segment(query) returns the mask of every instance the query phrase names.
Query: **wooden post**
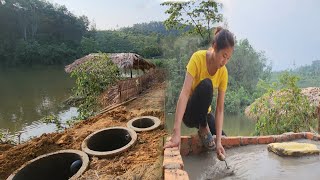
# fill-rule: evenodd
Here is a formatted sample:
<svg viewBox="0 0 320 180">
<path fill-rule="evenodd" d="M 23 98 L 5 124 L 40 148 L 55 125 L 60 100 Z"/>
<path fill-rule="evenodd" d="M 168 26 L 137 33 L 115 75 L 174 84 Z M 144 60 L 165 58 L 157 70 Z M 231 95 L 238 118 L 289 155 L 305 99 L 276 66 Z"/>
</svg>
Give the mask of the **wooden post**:
<svg viewBox="0 0 320 180">
<path fill-rule="evenodd" d="M 317 115 L 316 113 L 318 120 L 318 132 L 320 135 L 320 101 L 319 104 L 316 108 L 317 108 Z"/>
<path fill-rule="evenodd" d="M 140 68 L 139 65 L 140 59 L 138 59 L 138 75 L 139 77 L 139 72 Z"/>
<path fill-rule="evenodd" d="M 119 102 L 121 102 L 121 85 L 119 84 L 122 84 L 118 82 L 118 86 L 119 98 Z"/>
</svg>

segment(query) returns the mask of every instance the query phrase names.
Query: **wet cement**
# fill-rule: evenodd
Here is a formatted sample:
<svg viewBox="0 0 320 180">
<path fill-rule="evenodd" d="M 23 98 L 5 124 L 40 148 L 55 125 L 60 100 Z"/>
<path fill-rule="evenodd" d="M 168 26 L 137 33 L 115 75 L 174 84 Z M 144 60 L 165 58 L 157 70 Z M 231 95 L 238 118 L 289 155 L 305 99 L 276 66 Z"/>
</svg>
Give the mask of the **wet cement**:
<svg viewBox="0 0 320 180">
<path fill-rule="evenodd" d="M 225 162 L 219 161 L 216 156 L 216 152 L 208 152 L 198 155 L 182 157 L 185 165 L 185 169 L 188 173 L 191 180 L 223 179 L 227 180 L 250 179 L 291 179 L 306 179 L 311 180 L 316 179 L 320 179 L 320 156 L 317 155 L 300 157 L 281 157 L 267 150 L 267 145 L 250 145 L 246 146 L 240 147 L 225 150 L 227 154 L 226 161 L 231 168 L 230 170 L 226 169 Z M 299 140 L 295 142 L 309 143 L 316 144 L 320 150 L 320 142 L 318 142 L 307 140 Z"/>
</svg>

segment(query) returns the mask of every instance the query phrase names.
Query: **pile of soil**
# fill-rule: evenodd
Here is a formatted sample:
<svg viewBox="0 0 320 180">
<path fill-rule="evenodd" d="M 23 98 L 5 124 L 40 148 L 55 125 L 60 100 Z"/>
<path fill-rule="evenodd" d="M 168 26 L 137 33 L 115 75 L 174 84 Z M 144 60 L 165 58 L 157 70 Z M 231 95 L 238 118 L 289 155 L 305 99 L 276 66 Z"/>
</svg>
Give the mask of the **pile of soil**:
<svg viewBox="0 0 320 180">
<path fill-rule="evenodd" d="M 82 175 L 80 179 L 162 179 L 162 152 L 163 138 L 166 134 L 164 127 L 164 109 L 165 87 L 165 82 L 154 86 L 143 93 L 136 99 L 127 104 L 87 120 L 79 122 L 74 126 L 60 133 L 56 133 L 44 134 L 25 143 L 12 147 L 1 147 L 0 162 L 0 179 L 6 179 L 9 175 L 28 161 L 33 159 L 41 155 L 60 150 L 67 149 L 74 149 L 81 150 L 81 143 L 87 136 L 93 132 L 104 128 L 118 126 L 125 126 L 130 119 L 140 116 L 150 115 L 160 118 L 161 122 L 160 128 L 154 131 L 138 133 L 137 143 L 130 150 L 112 158 L 98 158 L 94 157 L 90 158 L 90 168 Z"/>
<path fill-rule="evenodd" d="M 2 143 L 4 144 L 0 144 L 0 151 L 2 154 L 2 151 L 6 151 L 12 147 L 14 146 L 14 145 L 6 143 Z"/>
</svg>

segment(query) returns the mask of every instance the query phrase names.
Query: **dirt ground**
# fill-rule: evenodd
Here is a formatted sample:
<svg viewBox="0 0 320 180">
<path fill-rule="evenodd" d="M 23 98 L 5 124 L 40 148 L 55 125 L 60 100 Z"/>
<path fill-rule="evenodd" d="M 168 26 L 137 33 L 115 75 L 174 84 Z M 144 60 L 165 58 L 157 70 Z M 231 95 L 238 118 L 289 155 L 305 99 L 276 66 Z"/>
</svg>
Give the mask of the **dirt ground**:
<svg viewBox="0 0 320 180">
<path fill-rule="evenodd" d="M 166 134 L 164 127 L 164 109 L 165 87 L 165 83 L 161 83 L 156 85 L 142 93 L 138 98 L 126 104 L 115 109 L 85 121 L 81 121 L 71 128 L 67 129 L 61 133 L 44 134 L 25 143 L 13 147 L 3 146 L 0 150 L 0 179 L 5 179 L 14 171 L 26 162 L 35 158 L 41 155 L 59 150 L 68 149 L 74 149 L 81 150 L 81 143 L 87 136 L 93 132 L 104 128 L 116 126 L 126 126 L 126 123 L 131 119 L 138 116 L 148 115 L 155 116 L 161 119 L 161 126 L 157 130 L 146 132 L 138 133 L 137 143 L 130 150 L 112 158 L 104 158 L 100 159 L 95 157 L 90 158 L 90 168 L 82 175 L 80 179 L 147 179 L 153 180 L 158 179 L 162 179 L 162 142 L 163 138 Z"/>
</svg>

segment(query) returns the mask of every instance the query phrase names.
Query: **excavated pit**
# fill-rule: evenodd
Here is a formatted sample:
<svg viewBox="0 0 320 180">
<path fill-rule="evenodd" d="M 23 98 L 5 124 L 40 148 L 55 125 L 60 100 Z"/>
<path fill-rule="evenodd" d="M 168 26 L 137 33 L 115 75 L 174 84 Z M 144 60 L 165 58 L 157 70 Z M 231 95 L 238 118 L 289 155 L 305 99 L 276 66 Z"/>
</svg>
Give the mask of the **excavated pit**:
<svg viewBox="0 0 320 180">
<path fill-rule="evenodd" d="M 130 147 L 134 145 L 137 139 L 137 135 L 136 132 L 131 129 L 123 127 L 111 127 L 113 128 L 108 128 L 97 131 L 89 135 L 82 143 L 82 150 L 91 156 L 104 157 L 108 157 L 116 155 L 128 150 Z"/>
<path fill-rule="evenodd" d="M 127 123 L 127 127 L 132 129 L 137 132 L 148 131 L 154 130 L 155 129 L 159 127 L 161 122 L 159 118 L 152 116 L 140 116 L 142 117 L 138 117 L 131 120 Z"/>
<path fill-rule="evenodd" d="M 36 158 L 28 162 L 21 167 L 8 177 L 7 180 L 44 180 L 42 179 L 51 180 L 55 180 L 60 179 L 58 180 L 76 179 L 80 177 L 88 167 L 89 161 L 88 155 L 81 151 L 75 150 L 63 150 L 52 153 L 43 155 Z"/>
</svg>

